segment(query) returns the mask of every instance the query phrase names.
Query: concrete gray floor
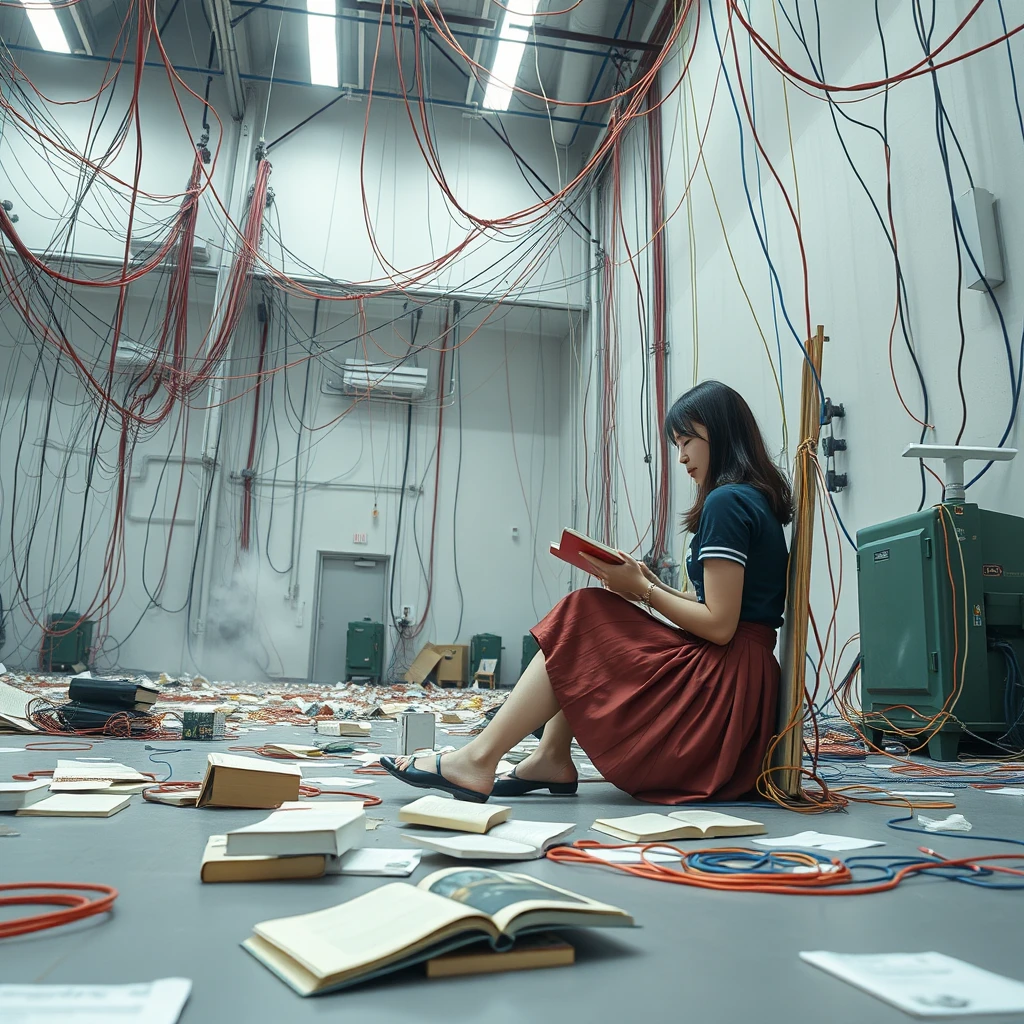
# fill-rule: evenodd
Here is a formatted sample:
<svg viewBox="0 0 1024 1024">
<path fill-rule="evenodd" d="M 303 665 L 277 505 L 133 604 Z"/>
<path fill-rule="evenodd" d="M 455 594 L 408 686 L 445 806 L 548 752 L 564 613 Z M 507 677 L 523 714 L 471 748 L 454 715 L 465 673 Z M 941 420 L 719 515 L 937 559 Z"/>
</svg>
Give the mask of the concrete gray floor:
<svg viewBox="0 0 1024 1024">
<path fill-rule="evenodd" d="M 0 881 L 86 881 L 113 884 L 120 892 L 113 914 L 54 931 L 0 941 L 0 982 L 125 983 L 172 976 L 192 978 L 193 990 L 182 1024 L 299 1022 L 338 1017 L 379 1023 L 451 1020 L 508 1024 L 565 1019 L 591 1024 L 658 1018 L 707 1022 L 905 1022 L 907 1016 L 798 960 L 798 951 L 893 952 L 936 950 L 1023 981 L 1024 893 L 989 891 L 937 880 L 914 879 L 891 893 L 851 898 L 800 897 L 723 893 L 654 883 L 613 872 L 536 860 L 514 868 L 631 911 L 640 926 L 637 930 L 575 933 L 576 967 L 428 982 L 414 970 L 364 987 L 303 1000 L 239 947 L 257 921 L 316 910 L 339 903 L 381 884 L 379 879 L 336 876 L 308 882 L 202 885 L 197 872 L 207 836 L 258 820 L 267 812 L 178 808 L 148 804 L 137 795 L 129 808 L 109 820 L 0 817 L 21 836 L 0 839 Z M 953 857 L 1016 849 L 980 841 L 901 834 L 885 827 L 894 811 L 858 804 L 847 813 L 808 817 L 767 806 L 756 814 L 775 836 L 810 829 L 885 840 L 875 853 L 912 854 L 920 840 Z M 596 816 L 631 813 L 643 807 L 605 783 L 583 785 L 576 799 L 533 797 L 513 802 L 520 818 L 576 821 L 581 839 Z M 1024 838 L 1024 800 L 965 790 L 956 802 L 978 833 Z M 417 792 L 381 777 L 372 788 L 385 802 L 367 813 L 387 820 L 366 838 L 366 845 L 400 846 L 397 810 Z M 208 752 L 229 745 L 190 743 L 191 752 L 169 755 L 176 779 L 199 779 Z M 141 742 L 108 740 L 88 752 L 152 771 Z M 3 775 L 54 766 L 56 753 L 0 754 Z M 246 740 L 302 742 L 310 733 L 283 727 L 245 736 Z M 455 861 L 426 856 L 411 882 Z M 395 724 L 377 723 L 373 735 L 392 750 Z M 22 739 L 3 737 L 0 746 L 21 746 Z M 1012 1018 L 986 1017 L 995 1024 Z"/>
</svg>

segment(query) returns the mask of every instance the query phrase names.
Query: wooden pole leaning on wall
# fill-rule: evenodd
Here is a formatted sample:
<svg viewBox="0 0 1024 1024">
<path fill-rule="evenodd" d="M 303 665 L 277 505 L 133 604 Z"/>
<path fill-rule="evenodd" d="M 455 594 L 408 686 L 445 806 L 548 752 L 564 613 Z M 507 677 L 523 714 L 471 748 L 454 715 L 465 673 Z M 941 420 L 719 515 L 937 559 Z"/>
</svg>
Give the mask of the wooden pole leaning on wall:
<svg viewBox="0 0 1024 1024">
<path fill-rule="evenodd" d="M 769 789 L 791 800 L 799 800 L 802 795 L 801 775 L 802 739 L 804 712 L 807 643 L 809 626 L 811 564 L 815 517 L 816 477 L 814 459 L 819 441 L 821 406 L 819 383 L 825 337 L 823 325 L 818 325 L 814 336 L 807 344 L 809 359 L 804 361 L 801 386 L 800 441 L 796 454 L 793 474 L 794 516 L 788 571 L 787 606 L 781 640 L 781 668 L 777 736 L 769 753 L 769 772 L 767 776 Z"/>
</svg>

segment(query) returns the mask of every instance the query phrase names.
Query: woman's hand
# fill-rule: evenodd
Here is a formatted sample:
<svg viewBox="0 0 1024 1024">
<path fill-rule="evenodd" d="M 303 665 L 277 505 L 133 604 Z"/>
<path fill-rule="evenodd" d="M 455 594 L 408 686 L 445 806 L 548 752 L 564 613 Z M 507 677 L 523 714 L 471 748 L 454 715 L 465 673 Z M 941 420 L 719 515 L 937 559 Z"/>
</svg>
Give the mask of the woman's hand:
<svg viewBox="0 0 1024 1024">
<path fill-rule="evenodd" d="M 667 589 L 660 579 L 648 565 L 643 562 L 639 562 L 640 569 L 643 573 L 646 580 L 650 583 L 654 583 L 657 588 L 662 589 Z"/>
<path fill-rule="evenodd" d="M 641 564 L 624 552 L 618 551 L 625 561 L 620 566 L 601 561 L 581 552 L 581 556 L 594 567 L 594 575 L 598 577 L 605 588 L 630 601 L 639 601 L 648 588 L 648 581 Z"/>
</svg>

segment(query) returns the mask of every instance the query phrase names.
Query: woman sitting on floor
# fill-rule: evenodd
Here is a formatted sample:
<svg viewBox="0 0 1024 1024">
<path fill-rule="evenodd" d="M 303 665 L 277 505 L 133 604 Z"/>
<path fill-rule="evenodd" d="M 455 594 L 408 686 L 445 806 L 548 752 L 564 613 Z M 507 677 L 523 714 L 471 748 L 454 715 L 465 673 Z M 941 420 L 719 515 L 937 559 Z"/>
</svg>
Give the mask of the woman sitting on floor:
<svg viewBox="0 0 1024 1024">
<path fill-rule="evenodd" d="M 753 790 L 775 727 L 779 670 L 773 651 L 785 604 L 788 553 L 783 528 L 792 518 L 790 486 L 771 459 L 751 410 L 739 393 L 716 381 L 706 381 L 686 392 L 670 409 L 663 428 L 697 489 L 696 502 L 683 519 L 692 536 L 686 566 L 695 591 L 682 593 L 663 584 L 649 568 L 623 553 L 625 564 L 613 565 L 588 558 L 605 589 L 585 588 L 568 595 L 532 630 L 540 649 L 497 714 L 480 735 L 455 752 L 422 758 L 381 758 L 381 764 L 394 776 L 416 787 L 441 789 L 467 801 L 516 796 L 543 789 L 566 795 L 577 792 L 577 772 L 570 753 L 573 735 L 605 779 L 640 800 L 661 804 L 735 799 Z M 545 722 L 539 747 L 507 776 L 493 778 L 501 756 Z M 634 601 L 660 613 L 679 628 L 664 624 Z"/>
</svg>

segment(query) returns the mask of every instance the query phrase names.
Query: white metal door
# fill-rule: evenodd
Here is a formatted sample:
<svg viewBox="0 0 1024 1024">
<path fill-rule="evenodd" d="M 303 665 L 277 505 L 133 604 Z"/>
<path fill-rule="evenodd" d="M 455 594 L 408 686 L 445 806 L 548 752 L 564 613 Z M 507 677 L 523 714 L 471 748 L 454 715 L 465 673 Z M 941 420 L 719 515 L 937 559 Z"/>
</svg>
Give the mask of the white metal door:
<svg viewBox="0 0 1024 1024">
<path fill-rule="evenodd" d="M 368 618 L 377 622 L 383 621 L 387 562 L 386 557 L 321 554 L 316 609 L 312 681 L 318 683 L 336 683 L 345 679 L 346 644 L 348 623 Z"/>
</svg>

